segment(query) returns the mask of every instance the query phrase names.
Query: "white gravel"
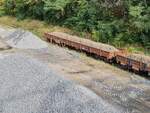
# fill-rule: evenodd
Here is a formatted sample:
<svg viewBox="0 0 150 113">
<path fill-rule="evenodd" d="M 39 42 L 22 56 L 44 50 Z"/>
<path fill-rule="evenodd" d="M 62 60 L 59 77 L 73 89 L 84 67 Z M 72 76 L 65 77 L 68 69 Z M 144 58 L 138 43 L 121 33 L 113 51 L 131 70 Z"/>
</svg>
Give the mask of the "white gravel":
<svg viewBox="0 0 150 113">
<path fill-rule="evenodd" d="M 3 27 L 5 26 L 0 26 L 0 35 L 3 39 L 4 38 L 8 36 L 14 32 L 15 31 L 17 30 L 13 28 Z"/>
<path fill-rule="evenodd" d="M 4 28 L 0 27 L 0 34 L 3 39 L 6 40 L 7 43 L 11 46 L 15 48 L 24 49 L 41 49 L 46 48 L 48 47 L 47 43 L 43 41 L 38 37 L 32 33 L 21 29 L 12 29 Z"/>
<path fill-rule="evenodd" d="M 0 113 L 121 113 L 120 109 L 115 108 L 98 96 L 91 91 L 81 86 L 75 84 L 62 78 L 55 74 L 46 66 L 40 62 L 34 59 L 29 58 L 29 57 L 22 56 L 18 54 L 17 54 L 6 56 L 2 59 L 0 59 Z"/>
</svg>

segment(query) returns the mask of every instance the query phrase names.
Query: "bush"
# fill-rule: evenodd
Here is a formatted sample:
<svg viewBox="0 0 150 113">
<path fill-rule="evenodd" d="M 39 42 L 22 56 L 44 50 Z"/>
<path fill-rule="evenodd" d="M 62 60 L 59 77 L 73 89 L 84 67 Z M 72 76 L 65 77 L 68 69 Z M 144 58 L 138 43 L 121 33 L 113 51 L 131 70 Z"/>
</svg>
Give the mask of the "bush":
<svg viewBox="0 0 150 113">
<path fill-rule="evenodd" d="M 94 40 L 106 43 L 110 43 L 121 46 L 121 45 L 130 44 L 137 44 L 141 45 L 146 48 L 150 48 L 150 12 L 150 2 L 147 0 L 132 0 L 134 1 L 128 0 L 124 1 L 124 0 L 72 0 L 4 0 L 4 6 L 5 12 L 6 14 L 15 16 L 19 19 L 23 19 L 27 17 L 39 19 L 48 22 L 61 25 L 64 25 L 81 32 L 87 32 L 92 34 Z"/>
</svg>

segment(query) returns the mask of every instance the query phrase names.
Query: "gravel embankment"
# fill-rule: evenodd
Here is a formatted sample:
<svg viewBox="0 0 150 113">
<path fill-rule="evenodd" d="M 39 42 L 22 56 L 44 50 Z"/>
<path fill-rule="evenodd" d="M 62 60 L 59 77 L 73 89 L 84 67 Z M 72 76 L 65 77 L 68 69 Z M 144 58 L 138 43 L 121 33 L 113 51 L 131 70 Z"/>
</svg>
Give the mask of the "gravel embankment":
<svg viewBox="0 0 150 113">
<path fill-rule="evenodd" d="M 15 48 L 24 49 L 41 49 L 46 48 L 48 47 L 47 43 L 43 41 L 38 37 L 32 33 L 21 29 L 8 29 L 8 28 L 6 29 L 0 28 L 0 33 L 2 38 L 11 46 Z"/>
<path fill-rule="evenodd" d="M 112 106 L 101 98 L 89 90 L 81 86 L 75 84 L 60 77 L 52 72 L 48 67 L 36 60 L 28 57 L 22 56 L 18 54 L 14 54 L 16 55 L 11 55 L 4 57 L 0 57 L 0 112 L 3 113 L 121 113 L 120 109 L 117 109 Z"/>
</svg>

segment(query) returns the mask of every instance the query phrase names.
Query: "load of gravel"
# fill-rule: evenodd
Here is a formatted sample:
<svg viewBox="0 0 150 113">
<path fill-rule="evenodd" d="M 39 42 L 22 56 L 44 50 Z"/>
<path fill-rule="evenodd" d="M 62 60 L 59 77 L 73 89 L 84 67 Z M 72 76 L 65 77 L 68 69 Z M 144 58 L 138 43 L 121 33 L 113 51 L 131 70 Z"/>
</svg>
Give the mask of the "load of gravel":
<svg viewBox="0 0 150 113">
<path fill-rule="evenodd" d="M 47 43 L 43 41 L 38 37 L 32 33 L 31 32 L 20 29 L 10 29 L 6 28 L 8 29 L 2 28 L 0 26 L 0 33 L 2 38 L 11 46 L 15 48 L 24 49 L 41 49 L 46 48 L 48 47 Z"/>
<path fill-rule="evenodd" d="M 82 38 L 75 36 L 71 35 L 61 32 L 51 32 L 53 33 L 49 33 L 49 35 L 58 37 L 59 38 L 65 39 L 75 42 L 84 44 L 88 46 L 100 49 L 105 51 L 114 52 L 119 50 L 113 46 L 106 44 L 98 42 L 99 43 L 83 38 Z"/>
<path fill-rule="evenodd" d="M 145 55 L 139 54 L 129 54 L 127 57 L 131 59 L 136 60 L 142 62 L 149 65 L 147 66 L 150 66 L 150 57 Z"/>
<path fill-rule="evenodd" d="M 81 86 L 75 84 L 62 78 L 55 74 L 44 64 L 34 59 L 17 54 L 12 55 L 6 56 L 1 59 L 0 60 L 0 112 L 3 113 L 120 113 L 121 111 L 112 105 L 112 106 L 101 98 L 91 91 Z"/>
</svg>

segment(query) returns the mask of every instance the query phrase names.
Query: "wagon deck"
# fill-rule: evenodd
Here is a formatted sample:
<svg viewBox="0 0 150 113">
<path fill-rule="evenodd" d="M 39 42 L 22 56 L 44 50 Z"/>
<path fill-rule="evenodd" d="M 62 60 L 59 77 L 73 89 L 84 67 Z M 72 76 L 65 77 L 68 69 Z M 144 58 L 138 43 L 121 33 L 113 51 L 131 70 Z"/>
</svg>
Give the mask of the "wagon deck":
<svg viewBox="0 0 150 113">
<path fill-rule="evenodd" d="M 54 36 L 58 38 L 64 39 L 67 40 L 78 43 L 81 43 L 88 46 L 99 49 L 106 51 L 113 52 L 118 51 L 118 49 L 112 46 L 106 44 L 100 43 L 95 42 L 88 39 L 86 39 L 75 36 L 70 35 L 65 33 L 59 32 L 51 32 L 53 33 L 48 33 L 49 35 Z"/>
</svg>

